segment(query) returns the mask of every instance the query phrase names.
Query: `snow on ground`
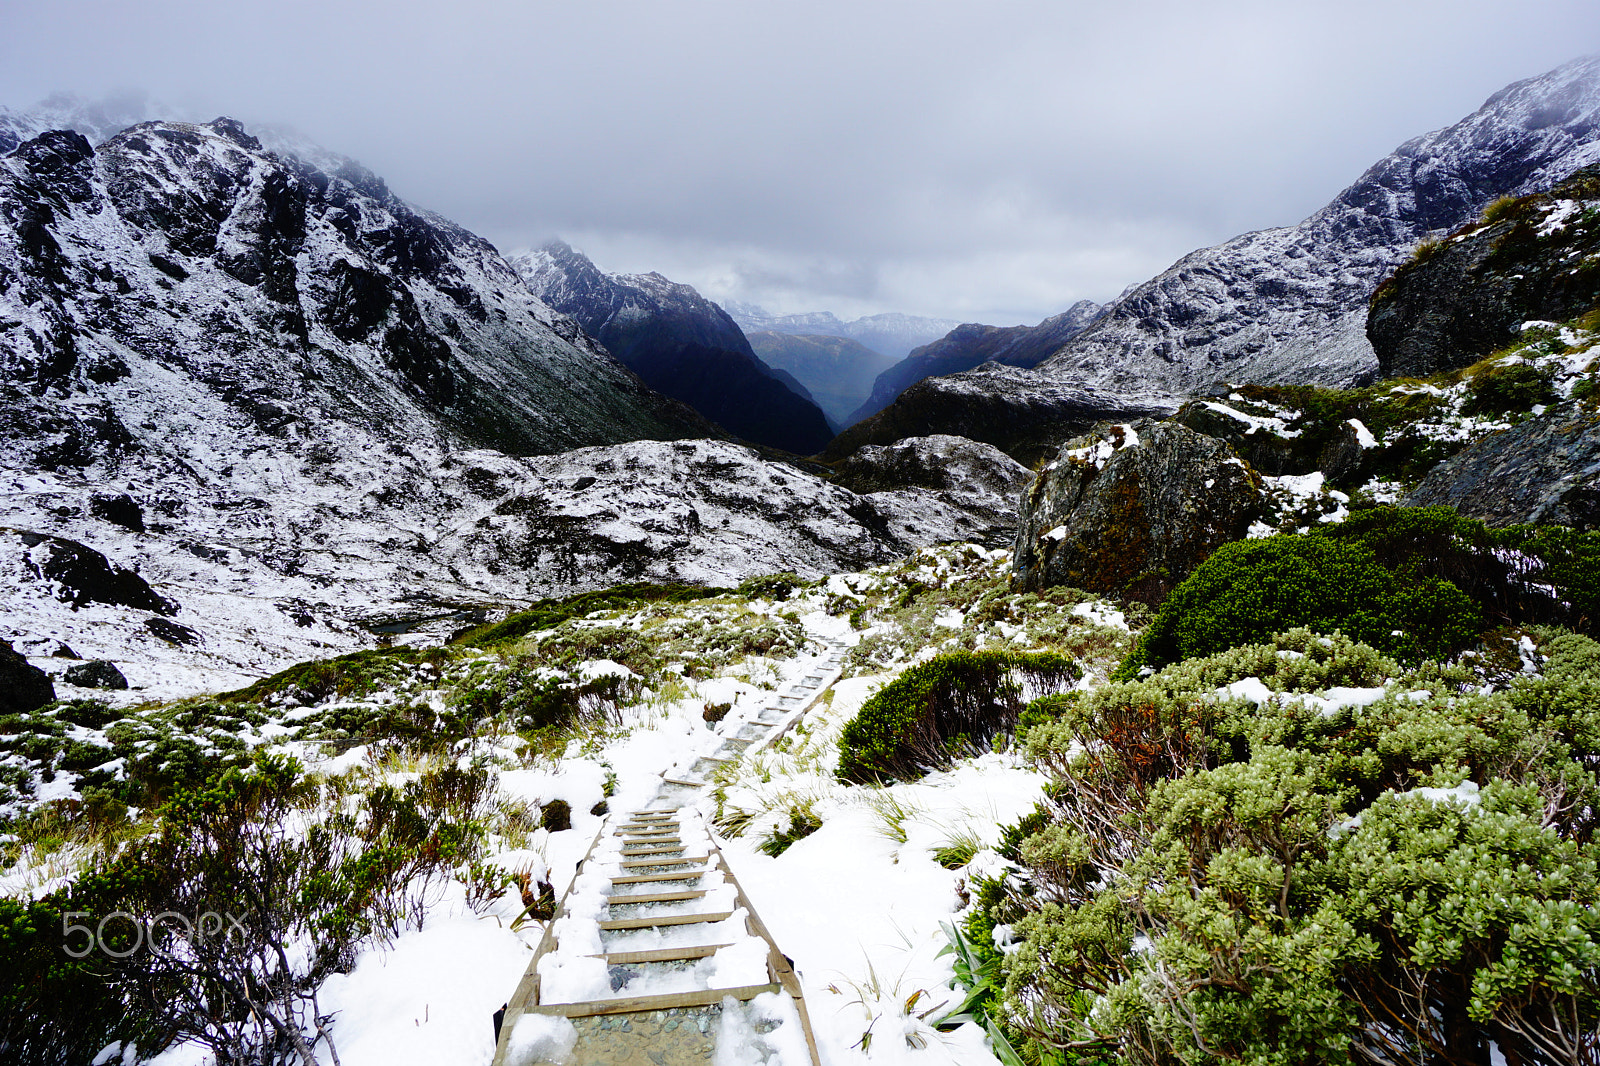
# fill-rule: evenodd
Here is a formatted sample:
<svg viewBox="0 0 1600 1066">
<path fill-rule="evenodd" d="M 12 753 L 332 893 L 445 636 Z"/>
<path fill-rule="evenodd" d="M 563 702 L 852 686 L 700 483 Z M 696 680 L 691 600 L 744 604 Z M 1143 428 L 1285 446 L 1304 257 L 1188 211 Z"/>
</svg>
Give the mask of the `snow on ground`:
<svg viewBox="0 0 1600 1066">
<path fill-rule="evenodd" d="M 757 912 L 797 967 L 824 1065 L 996 1063 L 975 1025 L 940 1034 L 930 1024 L 959 1001 L 940 923 L 958 921 L 967 876 L 993 865 L 1001 828 L 1032 810 L 1046 781 L 1010 752 L 987 753 L 916 781 L 877 788 L 841 784 L 835 777 L 839 733 L 870 696 L 922 653 L 833 684 L 786 738 L 747 758 L 697 805 Z M 655 804 L 662 772 L 707 753 L 791 685 L 817 670 L 822 645 L 815 639 L 798 653 L 779 658 L 752 655 L 699 679 L 680 673 L 681 685 L 623 710 L 619 726 L 574 737 L 559 754 L 529 758 L 513 736 L 480 744 L 496 765 L 501 797 L 538 807 L 560 798 L 572 808 L 570 830 L 537 829 L 516 842 L 493 837 L 487 862 L 547 878 L 561 897 L 609 812 L 639 809 Z M 319 993 L 343 1066 L 420 1066 L 444 1061 L 486 1064 L 493 1055 L 492 1015 L 512 994 L 544 929 L 536 920 L 512 928 L 522 903 L 515 889 L 474 912 L 458 882 L 435 891 L 423 928 L 365 948 L 350 972 L 329 978 Z M 1006 562 L 1006 553 L 971 547 L 921 551 L 901 565 L 833 577 L 811 592 L 780 603 L 752 601 L 724 608 L 772 618 L 796 617 L 809 635 L 855 644 L 893 631 L 892 614 L 853 623 L 831 598 L 873 596 L 888 604 L 908 582 L 943 589 L 966 587 Z M 290 729 L 325 709 L 288 707 L 254 739 L 296 753 L 316 772 L 364 774 L 395 783 L 417 777 L 416 769 L 384 763 L 368 744 L 328 756 Z M 741 1053 L 794 1052 L 766 1047 L 754 1023 L 789 1009 L 778 996 L 726 1014 L 717 1061 L 739 1062 Z M 581 998 L 601 988 L 605 974 L 580 973 L 589 945 L 578 936 L 548 963 L 547 990 Z M 6 873 L 5 892 L 41 891 L 71 876 L 82 857 L 69 850 Z M 760 849 L 798 807 L 814 811 L 822 825 L 774 858 Z M 1059 609 L 1071 625 L 1128 629 L 1119 612 L 1098 601 Z M 701 983 L 751 969 L 738 950 L 721 953 L 684 979 Z M 966 624 L 962 607 L 929 608 L 925 638 L 937 643 Z M 627 665 L 597 656 L 568 668 L 576 678 L 631 675 Z M 207 1059 L 197 1046 L 174 1046 L 150 1061 L 165 1066 L 198 1066 Z M 580 899 L 604 871 L 603 856 L 575 885 Z M 1020 617 L 996 632 L 1006 642 L 1032 622 Z M 708 725 L 703 712 L 709 704 L 730 705 L 723 720 Z M 527 1040 L 559 1043 L 563 1034 L 528 1031 Z"/>
</svg>

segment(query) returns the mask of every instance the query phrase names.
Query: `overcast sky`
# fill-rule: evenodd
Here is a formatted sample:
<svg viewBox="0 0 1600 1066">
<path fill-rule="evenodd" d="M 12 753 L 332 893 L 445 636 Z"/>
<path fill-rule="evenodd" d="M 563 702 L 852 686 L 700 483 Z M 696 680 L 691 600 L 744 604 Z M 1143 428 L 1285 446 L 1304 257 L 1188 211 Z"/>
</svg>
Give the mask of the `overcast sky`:
<svg viewBox="0 0 1600 1066">
<path fill-rule="evenodd" d="M 200 115 L 289 124 L 327 147 L 361 159 L 405 198 L 453 218 L 510 251 L 559 234 L 611 271 L 659 271 L 721 300 L 742 299 L 784 312 L 829 309 L 845 317 L 888 310 L 994 323 L 1034 322 L 1083 298 L 1105 301 L 1189 251 L 1246 230 L 1297 222 L 1403 140 L 1461 119 L 1501 86 L 1600 49 L 1600 5 L 1591 0 L 1186 3 L 692 0 L 450 1 L 0 0 L 0 102 L 19 109 L 58 89 L 91 97 L 134 87 Z"/>
</svg>

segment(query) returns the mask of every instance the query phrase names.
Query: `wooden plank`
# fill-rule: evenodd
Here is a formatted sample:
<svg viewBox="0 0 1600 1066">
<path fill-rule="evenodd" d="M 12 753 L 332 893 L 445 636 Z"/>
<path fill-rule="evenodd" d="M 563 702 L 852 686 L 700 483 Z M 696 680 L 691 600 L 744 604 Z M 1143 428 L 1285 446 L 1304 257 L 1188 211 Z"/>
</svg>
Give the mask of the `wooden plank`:
<svg viewBox="0 0 1600 1066">
<path fill-rule="evenodd" d="M 658 949 L 644 951 L 611 953 L 589 957 L 604 958 L 608 964 L 631 964 L 664 961 L 675 961 L 707 957 L 730 944 L 719 944 L 687 947 Z"/>
<path fill-rule="evenodd" d="M 705 782 L 697 782 L 665 777 L 663 777 L 663 783 L 682 787 L 705 788 Z"/>
<path fill-rule="evenodd" d="M 619 866 L 625 869 L 635 869 L 649 867 L 656 867 L 668 865 L 688 865 L 706 862 L 707 856 L 702 856 L 671 858 L 637 861 L 620 861 Z"/>
<path fill-rule="evenodd" d="M 726 920 L 732 915 L 732 911 L 693 914 L 671 915 L 648 918 L 622 919 L 602 921 L 598 923 L 600 930 L 609 931 L 712 923 Z"/>
<path fill-rule="evenodd" d="M 609 905 L 622 905 L 634 903 L 671 902 L 692 900 L 704 897 L 708 890 L 687 890 L 675 892 L 646 893 L 615 895 L 609 895 L 607 899 Z"/>
<path fill-rule="evenodd" d="M 660 845 L 629 849 L 625 847 L 619 854 L 623 859 L 631 859 L 643 856 L 655 856 L 668 855 L 674 853 L 682 853 L 686 849 L 680 840 L 664 846 Z"/>
<path fill-rule="evenodd" d="M 569 1017 L 585 1017 L 597 1015 L 644 1012 L 715 1005 L 730 996 L 738 1000 L 750 1000 L 761 994 L 782 991 L 781 986 L 775 983 L 720 989 L 711 989 L 687 992 L 575 1003 L 540 1004 L 529 1008 L 529 1012 Z"/>
<path fill-rule="evenodd" d="M 670 871 L 653 874 L 642 874 L 613 877 L 610 882 L 614 885 L 681 880 L 694 880 L 702 876 L 706 871 L 702 869 L 687 871 Z"/>
</svg>

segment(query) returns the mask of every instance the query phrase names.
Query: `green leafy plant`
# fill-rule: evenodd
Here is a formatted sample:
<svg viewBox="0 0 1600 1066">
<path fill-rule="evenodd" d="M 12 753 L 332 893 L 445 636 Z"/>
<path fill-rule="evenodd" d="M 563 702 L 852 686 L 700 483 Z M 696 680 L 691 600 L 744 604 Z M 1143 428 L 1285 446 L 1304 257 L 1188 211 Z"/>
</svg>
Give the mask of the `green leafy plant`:
<svg viewBox="0 0 1600 1066">
<path fill-rule="evenodd" d="M 1064 688 L 1080 676 L 1079 667 L 1060 655 L 983 651 L 944 654 L 912 667 L 872 696 L 844 729 L 840 738 L 838 776 L 842 781 L 864 783 L 884 778 L 912 779 L 950 762 L 953 751 L 981 750 L 997 736 L 1012 731 L 1024 702 L 1025 684 L 1037 691 Z"/>
</svg>

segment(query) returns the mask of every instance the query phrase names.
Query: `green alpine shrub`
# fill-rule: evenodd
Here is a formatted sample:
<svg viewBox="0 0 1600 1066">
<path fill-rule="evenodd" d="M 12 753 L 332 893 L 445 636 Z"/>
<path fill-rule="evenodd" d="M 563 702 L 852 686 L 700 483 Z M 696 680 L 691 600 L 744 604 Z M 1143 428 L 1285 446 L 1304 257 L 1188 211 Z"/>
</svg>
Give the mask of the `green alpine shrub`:
<svg viewBox="0 0 1600 1066">
<path fill-rule="evenodd" d="M 935 768 L 949 765 L 953 749 L 982 749 L 999 734 L 1012 732 L 1024 705 L 1024 684 L 1040 694 L 1065 688 L 1082 675 L 1074 662 L 1055 654 L 981 651 L 944 654 L 912 667 L 871 697 L 844 729 L 840 741 L 839 780 L 866 783 L 886 778 L 914 779 Z"/>
<path fill-rule="evenodd" d="M 1600 671 L 1600 644 L 1582 636 L 1535 628 L 1534 668 L 1496 686 L 1465 664 L 1407 669 L 1370 647 L 1301 630 L 1087 692 L 1023 737 L 1029 756 L 1055 779 L 1045 803 L 1017 829 L 1010 874 L 982 881 L 969 934 L 1011 927 L 1003 959 L 1003 1022 L 1013 1043 L 1041 1062 L 1223 1063 L 1481 1062 L 1497 1044 L 1509 1062 L 1552 1066 L 1600 1059 Z"/>
</svg>

